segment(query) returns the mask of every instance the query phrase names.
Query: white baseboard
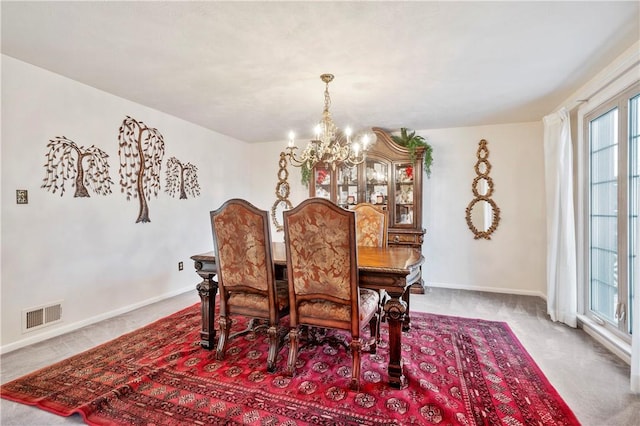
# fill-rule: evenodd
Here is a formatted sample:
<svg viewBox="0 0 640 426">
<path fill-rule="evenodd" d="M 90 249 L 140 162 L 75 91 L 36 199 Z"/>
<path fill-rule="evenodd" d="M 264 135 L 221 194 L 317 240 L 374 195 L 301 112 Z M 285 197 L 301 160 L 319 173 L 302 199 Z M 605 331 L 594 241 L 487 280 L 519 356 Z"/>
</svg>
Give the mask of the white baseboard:
<svg viewBox="0 0 640 426">
<path fill-rule="evenodd" d="M 448 283 L 425 282 L 424 287 L 431 287 L 453 289 L 473 291 L 480 291 L 496 293 L 511 294 L 531 296 L 540 297 L 546 301 L 546 295 L 538 291 L 527 290 L 517 289 L 477 286 L 463 285 Z"/>
<path fill-rule="evenodd" d="M 0 346 L 0 354 L 4 354 L 24 347 L 33 344 L 77 330 L 81 328 L 134 310 L 190 291 L 194 291 L 194 287 L 190 284 L 189 286 L 170 292 L 133 304 L 94 316 L 78 322 L 67 324 L 57 328 L 37 334 L 6 345 Z"/>
</svg>

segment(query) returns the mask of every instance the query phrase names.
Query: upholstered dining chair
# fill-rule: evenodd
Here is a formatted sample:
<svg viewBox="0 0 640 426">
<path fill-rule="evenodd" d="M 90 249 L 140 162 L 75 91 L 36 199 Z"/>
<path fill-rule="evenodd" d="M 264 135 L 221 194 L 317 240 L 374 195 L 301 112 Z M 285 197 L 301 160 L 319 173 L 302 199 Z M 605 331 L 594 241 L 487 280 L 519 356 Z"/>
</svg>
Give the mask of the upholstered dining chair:
<svg viewBox="0 0 640 426">
<path fill-rule="evenodd" d="M 358 246 L 381 247 L 387 247 L 388 239 L 388 211 L 384 210 L 370 203 L 363 202 L 355 205 L 353 209 L 356 217 L 356 240 Z M 389 296 L 386 291 L 381 289 L 379 290 L 380 302 L 379 311 L 380 321 L 385 321 L 386 319 L 383 314 L 383 307 Z"/>
<path fill-rule="evenodd" d="M 372 204 L 363 202 L 358 204 L 354 207 L 356 218 L 356 241 L 358 246 L 386 247 L 388 238 L 388 212 L 379 208 Z"/>
<path fill-rule="evenodd" d="M 351 335 L 352 374 L 350 384 L 351 390 L 360 390 L 360 360 L 363 343 L 361 332 L 369 324 L 371 339 L 369 350 L 375 353 L 379 330 L 379 292 L 358 287 L 357 247 L 355 235 L 355 213 L 341 208 L 329 200 L 311 197 L 283 214 L 290 302 L 290 345 L 287 372 L 294 376 L 300 342 L 301 326 L 346 330 Z"/>
<path fill-rule="evenodd" d="M 281 340 L 278 336 L 278 325 L 281 318 L 288 314 L 289 306 L 288 283 L 284 281 L 276 281 L 271 251 L 271 241 L 268 212 L 257 208 L 246 200 L 238 199 L 229 199 L 218 209 L 210 213 L 215 249 L 215 256 L 218 267 L 219 305 L 219 326 L 220 334 L 216 352 L 217 359 L 223 359 L 228 341 L 232 338 L 251 331 L 256 319 L 265 321 L 269 340 L 269 350 L 267 358 L 267 371 L 271 372 L 275 371 L 275 363 Z M 245 316 L 252 318 L 247 329 L 229 336 L 233 315 Z"/>
</svg>

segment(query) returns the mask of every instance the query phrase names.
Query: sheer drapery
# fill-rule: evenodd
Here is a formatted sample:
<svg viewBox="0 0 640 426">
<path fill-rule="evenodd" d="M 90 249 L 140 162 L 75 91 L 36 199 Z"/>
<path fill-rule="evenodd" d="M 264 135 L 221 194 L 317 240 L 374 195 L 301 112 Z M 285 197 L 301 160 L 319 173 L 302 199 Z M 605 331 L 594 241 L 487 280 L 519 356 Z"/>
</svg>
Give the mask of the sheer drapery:
<svg viewBox="0 0 640 426">
<path fill-rule="evenodd" d="M 544 117 L 544 139 L 547 227 L 547 312 L 553 321 L 558 321 L 573 327 L 577 327 L 577 275 L 574 220 L 572 151 L 569 115 L 567 109 L 563 108 L 557 112 Z"/>
<path fill-rule="evenodd" d="M 640 394 L 640 255 L 636 255 L 634 261 L 634 271 L 638 271 L 633 275 L 634 282 L 630 283 L 633 290 L 633 297 L 631 303 L 633 304 L 632 317 L 632 341 L 630 386 L 633 393 Z M 636 241 L 640 243 L 640 226 L 636 226 Z M 636 201 L 639 205 L 636 211 L 640 213 L 640 197 L 636 197 Z"/>
</svg>

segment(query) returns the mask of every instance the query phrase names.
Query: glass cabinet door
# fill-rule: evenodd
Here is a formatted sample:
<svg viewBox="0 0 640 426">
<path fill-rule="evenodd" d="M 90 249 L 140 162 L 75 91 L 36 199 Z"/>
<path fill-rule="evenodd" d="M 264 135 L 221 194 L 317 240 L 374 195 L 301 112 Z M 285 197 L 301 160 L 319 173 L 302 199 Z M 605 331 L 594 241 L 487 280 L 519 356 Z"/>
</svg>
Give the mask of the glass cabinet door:
<svg viewBox="0 0 640 426">
<path fill-rule="evenodd" d="M 359 202 L 358 185 L 358 171 L 357 167 L 348 167 L 344 165 L 340 165 L 337 171 L 337 190 L 336 199 L 338 205 L 344 208 L 351 208 Z"/>
<path fill-rule="evenodd" d="M 329 199 L 331 198 L 331 170 L 328 168 L 316 166 L 313 170 L 314 172 L 313 180 L 313 184 L 315 188 L 315 196 L 318 197 Z"/>
<path fill-rule="evenodd" d="M 390 168 L 388 163 L 372 159 L 366 160 L 365 177 L 365 199 L 361 200 L 363 202 L 367 202 L 376 205 L 384 210 L 387 210 L 389 190 L 389 172 Z"/>
<path fill-rule="evenodd" d="M 413 166 L 409 163 L 394 164 L 394 174 L 395 186 L 394 190 L 395 198 L 394 225 L 401 226 L 414 226 L 414 181 Z"/>
</svg>

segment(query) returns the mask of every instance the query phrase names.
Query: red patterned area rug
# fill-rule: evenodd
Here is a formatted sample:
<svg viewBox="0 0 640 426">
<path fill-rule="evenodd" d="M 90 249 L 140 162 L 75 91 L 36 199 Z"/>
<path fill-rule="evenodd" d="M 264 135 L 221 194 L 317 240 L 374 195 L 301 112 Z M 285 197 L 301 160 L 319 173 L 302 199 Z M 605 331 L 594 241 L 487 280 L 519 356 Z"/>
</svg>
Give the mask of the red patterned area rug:
<svg viewBox="0 0 640 426">
<path fill-rule="evenodd" d="M 360 392 L 348 391 L 351 360 L 344 347 L 338 346 L 308 347 L 299 354 L 297 375 L 291 378 L 283 374 L 289 347 L 283 347 L 278 358 L 278 369 L 273 375 L 266 372 L 267 339 L 265 334 L 256 332 L 231 340 L 225 361 L 216 361 L 214 352 L 199 347 L 200 312 L 197 304 L 117 339 L 3 385 L 0 390 L 3 398 L 35 406 L 65 417 L 78 412 L 91 425 L 353 425 L 578 425 L 577 419 L 505 323 L 418 313 L 411 314 L 412 329 L 403 336 L 402 355 L 409 386 L 401 391 L 387 387 L 388 331 L 385 323 L 382 327 L 383 341 L 375 355 L 362 354 L 362 384 Z M 244 328 L 244 320 L 233 325 L 234 331 Z"/>
</svg>

